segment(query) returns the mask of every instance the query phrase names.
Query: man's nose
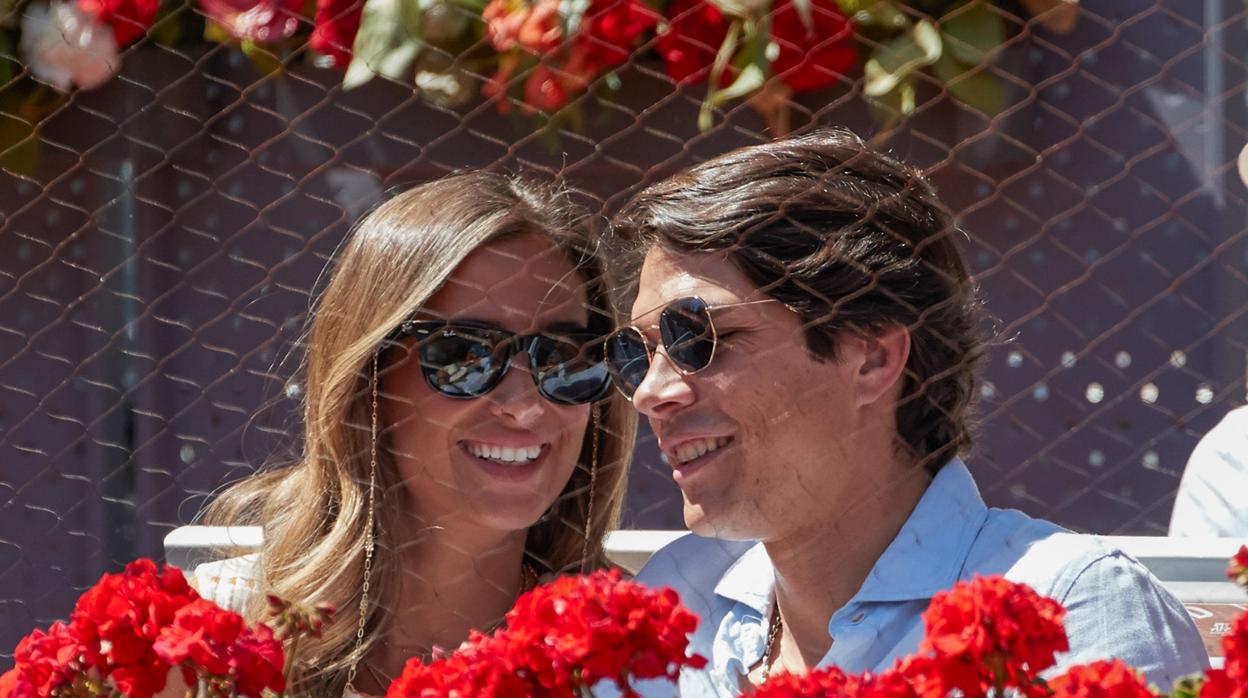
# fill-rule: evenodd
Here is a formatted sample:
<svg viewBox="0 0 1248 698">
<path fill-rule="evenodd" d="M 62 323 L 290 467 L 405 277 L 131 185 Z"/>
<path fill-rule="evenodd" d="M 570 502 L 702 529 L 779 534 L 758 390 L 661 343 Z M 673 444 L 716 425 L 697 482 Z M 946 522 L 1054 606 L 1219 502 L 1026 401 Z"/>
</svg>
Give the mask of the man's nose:
<svg viewBox="0 0 1248 698">
<path fill-rule="evenodd" d="M 633 395 L 633 404 L 637 410 L 651 419 L 663 419 L 693 403 L 696 397 L 688 377 L 682 374 L 661 348 L 655 352 L 647 373 Z"/>
</svg>

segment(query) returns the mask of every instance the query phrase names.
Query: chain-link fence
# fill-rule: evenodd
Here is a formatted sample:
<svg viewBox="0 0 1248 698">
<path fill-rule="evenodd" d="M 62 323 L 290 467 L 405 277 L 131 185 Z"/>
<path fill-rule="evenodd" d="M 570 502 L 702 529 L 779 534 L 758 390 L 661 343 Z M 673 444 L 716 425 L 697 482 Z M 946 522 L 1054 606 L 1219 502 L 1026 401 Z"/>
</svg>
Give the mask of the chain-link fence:
<svg viewBox="0 0 1248 698">
<path fill-rule="evenodd" d="M 460 12 L 459 34 L 397 71 L 344 90 L 344 73 L 304 48 L 316 12 L 269 3 L 266 28 L 283 34 L 282 11 L 295 22 L 283 44 L 230 35 L 229 19 L 249 8 L 165 2 L 150 29 L 110 4 L 96 11 L 149 32 L 129 47 L 118 30 L 110 52 L 77 60 L 39 54 L 38 31 L 69 37 L 68 23 L 48 31 L 68 4 L 0 1 L 0 150 L 0 600 L 0 653 L 32 628 L 64 615 L 78 590 L 129 558 L 160 555 L 163 535 L 192 519 L 215 489 L 299 448 L 299 338 L 317 282 L 351 224 L 391 188 L 474 168 L 536 171 L 565 178 L 594 209 L 609 214 L 647 183 L 730 148 L 767 139 L 771 129 L 843 124 L 927 170 L 966 233 L 963 249 L 999 328 L 979 396 L 983 437 L 969 462 L 990 505 L 1018 508 L 1076 529 L 1101 533 L 1164 534 L 1183 465 L 1199 437 L 1244 398 L 1248 348 L 1248 211 L 1234 158 L 1248 138 L 1245 6 L 1230 0 L 1106 0 L 971 4 L 991 26 L 942 39 L 962 68 L 933 60 L 922 27 L 955 26 L 962 2 L 895 2 L 908 44 L 854 1 L 839 4 L 858 23 L 839 39 L 857 52 L 815 89 L 741 87 L 751 102 L 720 93 L 712 105 L 697 75 L 675 84 L 669 40 L 683 15 L 657 5 L 655 26 L 629 37 L 628 56 L 583 78 L 565 61 L 545 83 L 530 78 L 544 68 L 521 49 L 499 49 L 479 9 Z M 680 496 L 643 425 L 626 501 L 626 527 L 682 528 Z M 701 67 L 729 86 L 759 63 L 737 59 Z M 707 39 L 691 24 L 686 54 L 721 51 L 723 31 Z M 100 85 L 66 95 L 45 84 L 58 82 Z M 433 32 L 436 3 L 423 3 L 424 31 Z M 566 24 L 552 51 L 576 48 Z M 819 34 L 806 56 L 828 49 L 829 36 Z M 743 43 L 767 44 L 732 22 Z M 502 73 L 511 96 L 489 93 Z M 102 60 L 119 72 L 93 80 Z M 378 39 L 392 52 L 404 42 Z"/>
</svg>

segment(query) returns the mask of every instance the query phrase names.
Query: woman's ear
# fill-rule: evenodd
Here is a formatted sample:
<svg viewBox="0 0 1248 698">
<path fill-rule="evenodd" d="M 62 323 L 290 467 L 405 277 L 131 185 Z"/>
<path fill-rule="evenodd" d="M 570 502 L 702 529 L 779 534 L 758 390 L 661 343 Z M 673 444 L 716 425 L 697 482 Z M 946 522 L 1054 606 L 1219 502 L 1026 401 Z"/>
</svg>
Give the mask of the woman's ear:
<svg viewBox="0 0 1248 698">
<path fill-rule="evenodd" d="M 908 329 L 900 325 L 891 325 L 871 335 L 861 338 L 863 355 L 862 360 L 854 377 L 856 401 L 859 407 L 875 403 L 888 394 L 904 374 L 910 350 L 910 335 Z"/>
</svg>

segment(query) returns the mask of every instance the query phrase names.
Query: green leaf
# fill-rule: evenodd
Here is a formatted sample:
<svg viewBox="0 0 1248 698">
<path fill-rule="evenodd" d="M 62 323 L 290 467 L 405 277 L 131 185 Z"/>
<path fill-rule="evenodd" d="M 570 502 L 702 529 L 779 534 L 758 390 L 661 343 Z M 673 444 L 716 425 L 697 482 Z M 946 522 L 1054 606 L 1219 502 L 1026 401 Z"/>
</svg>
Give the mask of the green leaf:
<svg viewBox="0 0 1248 698">
<path fill-rule="evenodd" d="M 709 130 L 713 125 L 714 116 L 713 111 L 714 106 L 713 97 L 720 82 L 724 71 L 727 67 L 736 51 L 742 26 L 742 21 L 734 18 L 714 60 L 708 79 L 708 91 L 707 96 L 701 104 L 697 122 L 700 130 L 704 132 Z"/>
<path fill-rule="evenodd" d="M 350 89 L 366 83 L 378 75 L 397 80 L 406 80 L 414 62 L 424 47 L 420 32 L 421 7 L 418 0 L 367 0 L 363 8 L 360 27 L 353 46 L 353 58 L 346 72 L 343 82 L 344 89 Z"/>
<path fill-rule="evenodd" d="M 27 114 L 30 110 L 24 107 L 24 100 L 13 90 L 7 90 L 0 99 L 0 169 L 16 174 L 29 175 L 34 174 L 40 155 L 40 144 L 38 124 L 27 119 Z"/>
<path fill-rule="evenodd" d="M 942 56 L 942 41 L 938 30 L 929 20 L 921 20 L 915 24 L 912 30 L 877 48 L 864 67 L 864 94 L 869 97 L 882 97 L 890 92 L 916 70 L 936 62 Z"/>
<path fill-rule="evenodd" d="M 961 102 L 989 116 L 994 116 L 1002 110 L 1005 100 L 1003 83 L 985 67 L 967 67 L 946 53 L 932 68 L 933 74 L 944 83 L 951 94 Z"/>
<path fill-rule="evenodd" d="M 183 22 L 179 14 L 185 6 L 179 3 L 175 6 L 169 3 L 163 3 L 148 33 L 154 41 L 164 46 L 175 47 L 181 37 L 183 29 Z"/>
<path fill-rule="evenodd" d="M 906 77 L 897 84 L 895 88 L 881 97 L 867 99 L 874 119 L 882 132 L 891 129 L 905 116 L 913 112 L 916 102 L 915 86 L 911 78 Z"/>
<path fill-rule="evenodd" d="M 1195 698 L 1199 695 L 1201 686 L 1205 682 L 1205 677 L 1200 674 L 1193 674 L 1181 678 L 1175 683 L 1173 691 L 1170 698 Z"/>
<path fill-rule="evenodd" d="M 981 2 L 964 6 L 941 21 L 941 30 L 944 37 L 945 50 L 962 62 L 969 65 L 980 65 L 992 51 L 1002 45 L 1006 39 L 1006 29 L 1004 21 L 1000 15 Z"/>
<path fill-rule="evenodd" d="M 872 25 L 894 30 L 906 27 L 909 23 L 907 16 L 897 8 L 895 4 L 889 0 L 847 0 L 841 5 L 844 9 L 849 3 L 857 7 L 853 10 L 845 9 L 846 14 L 853 16 L 855 23 L 862 25 Z"/>
<path fill-rule="evenodd" d="M 757 64 L 752 64 L 741 70 L 734 81 L 728 87 L 714 91 L 709 98 L 715 106 L 719 106 L 727 102 L 750 94 L 763 86 L 767 77 L 763 68 Z"/>
<path fill-rule="evenodd" d="M 17 55 L 16 45 L 12 34 L 8 31 L 0 30 L 0 87 L 7 84 L 17 76 L 21 68 Z"/>
<path fill-rule="evenodd" d="M 251 40 L 243 40 L 240 44 L 240 49 L 249 59 L 260 75 L 265 76 L 280 73 L 283 68 L 283 63 L 280 57 L 270 49 L 260 45 Z"/>
<path fill-rule="evenodd" d="M 219 24 L 210 20 L 206 20 L 203 35 L 205 41 L 216 43 L 231 43 L 235 38 L 223 27 Z"/>
</svg>

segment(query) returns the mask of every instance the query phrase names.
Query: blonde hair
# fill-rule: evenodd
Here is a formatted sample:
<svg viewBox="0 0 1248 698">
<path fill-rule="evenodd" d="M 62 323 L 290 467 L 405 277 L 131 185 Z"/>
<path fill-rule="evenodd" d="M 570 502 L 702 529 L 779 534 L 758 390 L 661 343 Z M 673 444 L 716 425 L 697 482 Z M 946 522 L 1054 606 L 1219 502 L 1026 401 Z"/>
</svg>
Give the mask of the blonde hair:
<svg viewBox="0 0 1248 698">
<path fill-rule="evenodd" d="M 363 580 L 370 459 L 372 361 L 392 329 L 424 305 L 474 249 L 492 240 L 514 235 L 543 234 L 564 250 L 587 283 L 591 325 L 609 326 L 616 312 L 605 273 L 599 239 L 591 232 L 587 215 L 558 187 L 521 178 L 478 172 L 448 177 L 410 189 L 384 202 L 360 221 L 340 251 L 333 274 L 310 320 L 306 352 L 303 455 L 294 464 L 258 473 L 233 486 L 207 508 L 203 518 L 211 525 L 263 525 L 266 539 L 260 557 L 261 589 L 289 600 L 333 604 L 339 615 L 320 640 L 301 642 L 296 690 L 341 695 L 353 654 Z M 618 519 L 636 426 L 635 412 L 615 391 L 599 406 L 597 468 L 590 504 L 591 456 L 595 427 L 587 429 L 578 464 L 551 512 L 529 530 L 525 558 L 540 571 L 559 573 L 604 566 L 603 539 Z M 399 569 L 393 554 L 401 484 L 385 448 L 378 448 L 376 548 L 370 585 L 363 654 L 385 634 L 392 617 L 383 610 L 395 607 Z M 256 595 L 246 613 L 249 620 L 263 620 L 267 611 L 263 594 Z"/>
</svg>

